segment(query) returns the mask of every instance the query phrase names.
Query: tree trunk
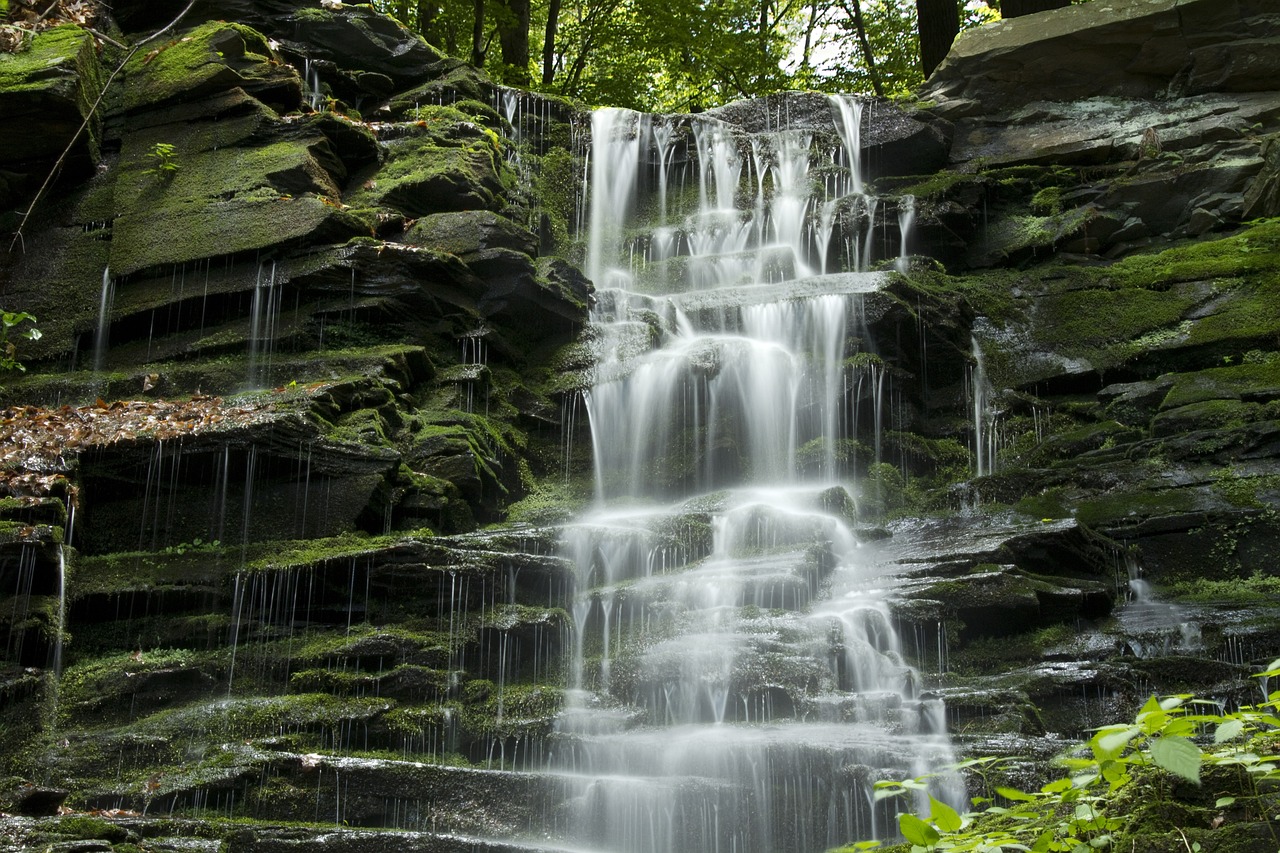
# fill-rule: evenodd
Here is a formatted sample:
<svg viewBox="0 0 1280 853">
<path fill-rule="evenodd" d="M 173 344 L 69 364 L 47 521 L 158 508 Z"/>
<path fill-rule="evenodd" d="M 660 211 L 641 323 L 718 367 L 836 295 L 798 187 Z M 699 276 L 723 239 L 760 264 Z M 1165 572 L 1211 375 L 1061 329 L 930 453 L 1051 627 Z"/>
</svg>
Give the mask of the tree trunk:
<svg viewBox="0 0 1280 853">
<path fill-rule="evenodd" d="M 471 64 L 478 68 L 482 68 L 484 64 L 486 51 L 484 36 L 485 12 L 485 0 L 473 0 L 474 18 L 472 36 Z"/>
<path fill-rule="evenodd" d="M 530 0 L 501 0 L 502 13 L 498 22 L 498 35 L 504 68 L 502 74 L 503 81 L 509 84 L 521 86 L 529 86 L 529 62 Z"/>
<path fill-rule="evenodd" d="M 1071 0 L 1002 0 L 1000 7 L 1001 17 L 1006 18 L 1018 17 L 1038 12 L 1067 7 L 1071 4 Z"/>
<path fill-rule="evenodd" d="M 959 14 L 956 0 L 916 0 L 921 59 L 924 76 L 928 77 L 946 56 L 959 30 Z"/>
<path fill-rule="evenodd" d="M 812 43 L 813 35 L 816 28 L 819 11 L 819 7 L 817 3 L 811 3 L 809 7 L 809 14 L 803 42 L 801 68 L 803 72 L 808 72 L 810 68 Z"/>
<path fill-rule="evenodd" d="M 554 78 L 555 68 L 555 42 L 558 26 L 561 0 L 549 0 L 548 15 L 544 38 L 542 57 L 542 86 L 550 86 Z"/>
<path fill-rule="evenodd" d="M 437 44 L 436 40 L 432 38 L 432 28 L 435 22 L 435 18 L 438 12 L 438 8 L 434 0 L 417 0 L 416 7 L 416 14 L 417 30 L 429 43 Z"/>
<path fill-rule="evenodd" d="M 841 0 L 843 8 L 848 16 L 852 18 L 860 47 L 874 91 L 877 97 L 884 97 L 883 86 L 882 82 L 869 41 L 861 8 L 860 0 Z"/>
</svg>

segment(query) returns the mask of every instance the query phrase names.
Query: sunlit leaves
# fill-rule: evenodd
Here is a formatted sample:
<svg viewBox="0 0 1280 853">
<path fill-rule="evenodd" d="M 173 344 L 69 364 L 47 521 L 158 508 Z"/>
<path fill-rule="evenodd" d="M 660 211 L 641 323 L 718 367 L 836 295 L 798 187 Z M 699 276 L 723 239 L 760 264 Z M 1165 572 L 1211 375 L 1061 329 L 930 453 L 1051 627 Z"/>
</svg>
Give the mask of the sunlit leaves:
<svg viewBox="0 0 1280 853">
<path fill-rule="evenodd" d="M 929 817 L 899 814 L 899 829 L 915 851 L 969 851 L 1024 850 L 1036 853 L 1081 853 L 1114 848 L 1119 834 L 1125 830 L 1127 817 L 1117 813 L 1112 799 L 1117 792 L 1142 780 L 1141 798 L 1169 796 L 1169 777 L 1199 784 L 1204 767 L 1232 768 L 1241 788 L 1216 797 L 1215 808 L 1265 812 L 1273 806 L 1269 786 L 1280 779 L 1280 718 L 1275 713 L 1280 704 L 1280 692 L 1275 692 L 1261 705 L 1224 713 L 1218 704 L 1186 695 L 1148 699 L 1131 722 L 1100 727 L 1087 742 L 1087 750 L 1074 749 L 1058 760 L 1066 774 L 1033 792 L 987 784 L 996 797 L 975 797 L 972 802 L 981 810 L 963 815 L 929 794 Z M 916 780 L 877 783 L 877 799 L 925 791 L 930 776 Z M 1280 675 L 1280 660 L 1272 662 L 1258 677 L 1271 678 Z M 976 761 L 965 766 L 984 772 Z"/>
<path fill-rule="evenodd" d="M 915 815 L 910 813 L 900 813 L 899 818 L 899 829 L 905 839 L 913 844 L 925 847 L 932 847 L 942 840 L 938 830 Z"/>
<path fill-rule="evenodd" d="M 1199 785 L 1199 768 L 1201 768 L 1201 754 L 1197 745 L 1177 735 L 1166 735 L 1151 744 L 1151 758 L 1156 764 L 1175 775 Z"/>
</svg>

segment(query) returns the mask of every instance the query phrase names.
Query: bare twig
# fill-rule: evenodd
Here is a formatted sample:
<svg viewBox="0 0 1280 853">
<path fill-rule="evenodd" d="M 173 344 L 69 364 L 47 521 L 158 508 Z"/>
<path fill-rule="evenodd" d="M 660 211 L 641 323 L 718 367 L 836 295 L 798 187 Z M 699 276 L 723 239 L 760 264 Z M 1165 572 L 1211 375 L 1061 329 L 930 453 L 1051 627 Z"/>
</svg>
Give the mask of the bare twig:
<svg viewBox="0 0 1280 853">
<path fill-rule="evenodd" d="M 25 211 L 9 247 L 11 253 L 20 242 L 24 246 L 23 231 L 37 204 L 51 184 L 79 138 L 86 130 L 114 80 L 133 56 L 144 46 L 177 26 L 194 6 L 197 0 L 189 0 L 187 5 L 174 20 L 164 27 L 133 45 L 108 78 L 84 119 L 56 161 Z"/>
<path fill-rule="evenodd" d="M 129 47 L 92 28 L 88 27 L 83 28 L 100 40 L 125 51 Z"/>
</svg>

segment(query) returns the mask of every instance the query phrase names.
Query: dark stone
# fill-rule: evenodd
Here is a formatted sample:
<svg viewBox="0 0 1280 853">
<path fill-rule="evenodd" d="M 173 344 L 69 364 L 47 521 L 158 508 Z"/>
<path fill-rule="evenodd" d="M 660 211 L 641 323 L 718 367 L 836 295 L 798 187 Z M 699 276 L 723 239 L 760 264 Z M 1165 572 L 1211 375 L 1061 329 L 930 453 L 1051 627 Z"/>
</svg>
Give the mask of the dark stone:
<svg viewBox="0 0 1280 853">
<path fill-rule="evenodd" d="M 1068 101 L 1092 97 L 1101 91 L 1119 97 L 1156 97 L 1173 88 L 1175 94 L 1274 89 L 1276 52 L 1270 36 L 1277 23 L 1278 13 L 1257 1 L 1222 4 L 1221 0 L 1126 0 L 1095 9 L 1072 6 L 965 31 L 957 38 L 948 57 L 930 77 L 922 97 L 937 101 L 943 115 L 971 111 L 976 101 L 992 112 L 1040 100 Z M 1253 33 L 1257 47 L 1238 53 L 1230 46 Z"/>
<path fill-rule="evenodd" d="M 326 60 L 350 75 L 349 79 L 372 97 L 385 97 L 394 89 L 402 89 L 417 84 L 425 77 L 436 76 L 445 57 L 418 36 L 410 32 L 388 15 L 375 11 L 372 6 L 343 4 L 340 9 L 329 11 L 309 6 L 276 23 L 273 33 L 288 50 L 314 59 Z"/>
<path fill-rule="evenodd" d="M 63 789 L 29 784 L 20 787 L 6 798 L 5 810 L 20 815 L 32 817 L 55 816 L 63 803 L 69 795 L 69 791 Z"/>
<path fill-rule="evenodd" d="M 508 219 L 490 211 L 459 211 L 428 215 L 417 220 L 405 233 L 403 242 L 411 245 L 428 247 L 453 254 L 468 263 L 487 249 L 506 249 L 532 256 L 537 254 L 536 239 L 532 233 Z"/>
<path fill-rule="evenodd" d="M 0 210 L 18 204 L 20 194 L 35 190 L 63 151 L 68 155 L 62 166 L 61 182 L 75 181 L 90 174 L 99 155 L 100 114 L 90 115 L 90 108 L 102 86 L 102 73 L 93 36 L 81 28 L 69 24 L 38 34 L 26 51 L 16 54 L 0 53 L 0 135 Z M 85 133 L 78 132 L 86 117 L 91 119 Z"/>
</svg>

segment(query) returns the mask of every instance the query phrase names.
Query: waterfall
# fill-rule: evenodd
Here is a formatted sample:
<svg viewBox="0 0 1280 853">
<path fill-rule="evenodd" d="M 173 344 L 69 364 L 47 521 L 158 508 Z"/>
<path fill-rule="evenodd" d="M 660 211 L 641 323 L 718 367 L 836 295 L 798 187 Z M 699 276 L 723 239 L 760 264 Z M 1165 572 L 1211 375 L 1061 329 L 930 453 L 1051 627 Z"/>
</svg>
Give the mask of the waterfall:
<svg viewBox="0 0 1280 853">
<path fill-rule="evenodd" d="M 854 502 L 836 449 L 854 436 L 864 377 L 874 425 L 863 441 L 879 446 L 885 373 L 865 347 L 863 297 L 885 280 L 881 274 L 827 271 L 834 209 L 813 203 L 810 175 L 821 162 L 811 134 L 782 127 L 754 135 L 704 116 L 684 128 L 624 111 L 604 110 L 593 118 L 587 264 L 599 292 L 593 315 L 599 348 L 596 380 L 583 397 L 595 457 L 596 504 L 565 530 L 561 549 L 575 569 L 568 702 L 558 722 L 550 766 L 572 789 L 567 831 L 573 843 L 612 853 L 769 853 L 776 850 L 814 851 L 897 832 L 893 805 L 874 799 L 873 780 L 935 773 L 952 758 L 940 701 L 925 697 L 921 674 L 905 659 L 888 596 L 895 584 L 851 529 Z M 669 206 L 667 179 L 675 133 L 685 131 L 696 168 L 696 208 Z M 644 278 L 630 247 L 648 239 L 648 257 L 687 261 L 687 275 Z M 858 165 L 856 102 L 837 100 L 845 151 L 833 166 Z M 959 804 L 964 791 L 944 773 L 933 794 Z M 861 176 L 845 173 L 842 190 L 861 192 Z M 647 182 L 636 165 L 655 163 L 660 180 Z"/>
<path fill-rule="evenodd" d="M 975 465 L 974 470 L 975 476 L 982 477 L 994 473 L 996 444 L 993 413 L 990 403 L 991 385 L 987 378 L 983 353 L 977 338 L 973 337 L 971 341 L 971 352 L 973 359 L 970 381 L 970 394 Z"/>
<path fill-rule="evenodd" d="M 111 311 L 114 299 L 114 281 L 111 276 L 109 267 L 104 267 L 102 278 L 99 312 L 94 342 L 93 367 L 94 372 L 101 372 L 104 367 L 108 344 Z"/>
<path fill-rule="evenodd" d="M 915 197 L 909 194 L 902 196 L 899 200 L 899 209 L 898 218 L 899 222 L 900 242 L 899 256 L 895 265 L 897 272 L 905 274 L 909 268 L 909 259 L 908 248 L 915 218 Z"/>
<path fill-rule="evenodd" d="M 248 345 L 248 380 L 251 386 L 257 387 L 265 384 L 269 378 L 270 366 L 278 325 L 282 294 L 276 279 L 276 263 L 272 261 L 268 267 L 265 261 L 259 264 L 252 297 L 250 330 Z"/>
</svg>

